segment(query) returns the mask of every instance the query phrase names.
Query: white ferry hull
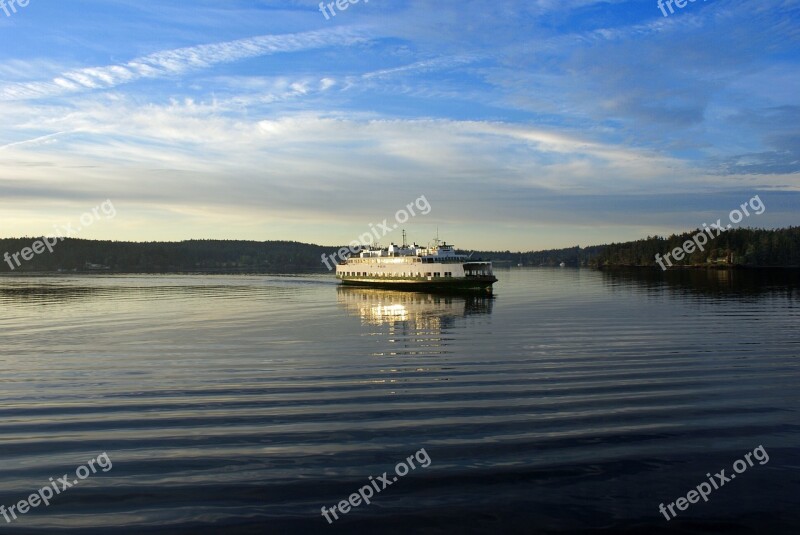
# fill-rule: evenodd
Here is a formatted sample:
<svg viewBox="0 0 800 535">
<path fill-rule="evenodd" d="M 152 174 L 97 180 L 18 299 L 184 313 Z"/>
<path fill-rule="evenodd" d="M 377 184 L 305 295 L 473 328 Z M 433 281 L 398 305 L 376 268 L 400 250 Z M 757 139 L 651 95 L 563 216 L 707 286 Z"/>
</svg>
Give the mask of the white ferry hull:
<svg viewBox="0 0 800 535">
<path fill-rule="evenodd" d="M 453 247 L 437 242 L 436 247 L 424 249 L 416 245 L 412 247 L 407 246 L 404 239 L 404 246 L 398 247 L 393 244 L 387 249 L 371 249 L 361 252 L 358 257 L 348 258 L 336 267 L 336 276 L 344 285 L 373 287 L 400 290 L 457 290 L 461 291 L 468 290 L 491 291 L 492 286 L 497 280 L 492 271 L 491 261 L 479 260 L 471 260 L 468 256 L 455 254 Z"/>
</svg>

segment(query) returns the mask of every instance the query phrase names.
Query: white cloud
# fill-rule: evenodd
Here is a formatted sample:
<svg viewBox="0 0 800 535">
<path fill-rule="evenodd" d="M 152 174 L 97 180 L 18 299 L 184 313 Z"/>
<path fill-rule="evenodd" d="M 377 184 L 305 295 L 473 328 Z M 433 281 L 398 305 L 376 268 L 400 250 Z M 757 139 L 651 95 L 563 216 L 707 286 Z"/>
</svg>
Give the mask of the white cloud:
<svg viewBox="0 0 800 535">
<path fill-rule="evenodd" d="M 0 86 L 0 100 L 21 100 L 56 96 L 78 91 L 102 88 L 108 89 L 143 78 L 158 78 L 179 75 L 189 71 L 207 68 L 219 64 L 233 62 L 248 58 L 284 52 L 290 52 L 334 46 L 345 46 L 366 40 L 362 31 L 339 27 L 334 29 L 282 35 L 266 35 L 226 42 L 162 51 L 132 60 L 124 64 L 79 69 L 65 72 L 50 81 L 6 83 Z"/>
</svg>

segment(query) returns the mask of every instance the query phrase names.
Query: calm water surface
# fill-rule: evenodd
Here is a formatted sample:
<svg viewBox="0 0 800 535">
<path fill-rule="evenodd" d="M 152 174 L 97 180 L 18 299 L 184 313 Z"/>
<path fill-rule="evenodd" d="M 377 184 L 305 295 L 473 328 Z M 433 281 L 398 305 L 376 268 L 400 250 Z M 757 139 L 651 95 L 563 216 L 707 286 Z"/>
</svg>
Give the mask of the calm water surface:
<svg viewBox="0 0 800 535">
<path fill-rule="evenodd" d="M 800 527 L 800 282 L 797 275 L 736 272 L 635 273 L 563 269 L 501 269 L 494 298 L 401 293 L 339 288 L 331 276 L 88 276 L 0 278 L 0 505 L 11 506 L 106 451 L 113 464 L 9 524 L 0 515 L 0 533 L 546 533 L 551 532 L 796 533 Z M 424 447 L 430 460 L 329 526 L 319 510 L 340 502 Z M 730 476 L 733 463 L 762 444 L 770 461 L 758 463 L 668 522 L 658 511 L 659 504 L 673 502 L 724 468 Z"/>
</svg>

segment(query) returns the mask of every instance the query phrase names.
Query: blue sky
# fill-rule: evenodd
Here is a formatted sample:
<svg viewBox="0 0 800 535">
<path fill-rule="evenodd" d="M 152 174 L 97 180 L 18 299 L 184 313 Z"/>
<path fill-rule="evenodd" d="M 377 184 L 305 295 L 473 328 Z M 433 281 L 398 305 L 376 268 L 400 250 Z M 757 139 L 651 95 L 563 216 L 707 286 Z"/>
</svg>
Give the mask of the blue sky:
<svg viewBox="0 0 800 535">
<path fill-rule="evenodd" d="M 768 210 L 742 224 L 761 227 L 798 225 L 800 181 L 800 0 L 698 0 L 664 18 L 655 0 L 495 0 L 363 0 L 326 21 L 315 0 L 247 1 L 33 0 L 0 19 L 0 237 L 43 235 L 110 198 L 118 216 L 82 230 L 79 238 L 173 240 L 194 238 L 287 239 L 327 244 L 347 243 L 424 194 L 433 209 L 404 224 L 413 240 L 424 243 L 437 234 L 464 248 L 525 250 L 612 242 L 686 230 L 714 221 L 758 194 Z"/>
</svg>

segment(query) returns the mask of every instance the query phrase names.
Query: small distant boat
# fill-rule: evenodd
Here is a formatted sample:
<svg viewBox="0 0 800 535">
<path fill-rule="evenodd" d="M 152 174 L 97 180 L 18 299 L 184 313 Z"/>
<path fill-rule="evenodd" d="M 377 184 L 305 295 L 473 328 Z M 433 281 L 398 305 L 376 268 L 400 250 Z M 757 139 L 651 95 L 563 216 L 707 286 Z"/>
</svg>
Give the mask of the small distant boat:
<svg viewBox="0 0 800 535">
<path fill-rule="evenodd" d="M 84 266 L 84 269 L 90 271 L 106 271 L 111 269 L 110 266 L 105 265 L 86 262 Z"/>
<path fill-rule="evenodd" d="M 336 276 L 345 285 L 367 286 L 408 290 L 478 290 L 491 292 L 493 284 L 498 280 L 493 274 L 491 261 L 471 260 L 469 256 L 456 254 L 454 247 L 436 239 L 433 246 L 423 247 L 416 244 L 409 246 L 403 233 L 403 244 L 399 246 L 393 243 L 387 248 L 370 247 L 360 251 L 356 257 L 349 257 L 336 266 Z"/>
</svg>

